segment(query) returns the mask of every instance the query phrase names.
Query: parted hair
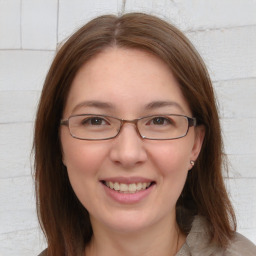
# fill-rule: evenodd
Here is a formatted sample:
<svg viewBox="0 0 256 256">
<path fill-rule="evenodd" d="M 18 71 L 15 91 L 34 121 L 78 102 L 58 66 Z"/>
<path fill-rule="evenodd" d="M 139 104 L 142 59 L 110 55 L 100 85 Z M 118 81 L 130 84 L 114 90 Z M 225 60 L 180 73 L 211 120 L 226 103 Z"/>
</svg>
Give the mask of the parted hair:
<svg viewBox="0 0 256 256">
<path fill-rule="evenodd" d="M 204 63 L 196 50 L 182 32 L 172 25 L 161 19 L 151 15 L 139 13 L 131 13 L 120 16 L 106 15 L 94 19 L 82 27 L 69 38 L 58 50 L 45 80 L 36 116 L 34 138 L 35 172 L 35 184 L 38 218 L 47 241 L 48 248 L 47 252 L 48 256 L 78 255 L 82 253 L 86 245 L 91 239 L 93 232 L 88 213 L 76 196 L 70 184 L 66 168 L 62 162 L 62 152 L 59 134 L 60 122 L 68 94 L 74 77 L 83 64 L 104 50 L 109 47 L 120 47 L 126 49 L 140 49 L 151 53 L 158 57 L 167 64 L 179 83 L 180 88 L 193 114 L 197 119 L 199 125 L 205 126 L 205 136 L 201 151 L 193 168 L 189 173 L 183 190 L 177 202 L 176 209 L 177 221 L 181 230 L 187 234 L 190 229 L 192 220 L 194 215 L 203 215 L 208 221 L 211 233 L 212 241 L 223 247 L 227 246 L 236 228 L 235 215 L 224 185 L 222 170 L 224 165 L 225 156 L 223 152 L 223 146 L 218 111 L 211 81 Z"/>
</svg>

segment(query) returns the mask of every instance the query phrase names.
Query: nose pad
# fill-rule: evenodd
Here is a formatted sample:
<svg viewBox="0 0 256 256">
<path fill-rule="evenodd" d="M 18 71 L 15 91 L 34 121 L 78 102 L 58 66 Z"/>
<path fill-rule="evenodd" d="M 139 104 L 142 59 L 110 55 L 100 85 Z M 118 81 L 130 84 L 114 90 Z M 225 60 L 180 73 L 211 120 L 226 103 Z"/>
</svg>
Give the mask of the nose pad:
<svg viewBox="0 0 256 256">
<path fill-rule="evenodd" d="M 111 149 L 110 155 L 110 159 L 117 164 L 121 165 L 126 168 L 128 168 L 141 164 L 146 161 L 147 157 L 147 153 L 146 152 L 143 144 L 143 140 L 138 133 L 138 132 L 135 125 L 131 123 L 126 123 L 128 124 L 124 124 L 119 134 L 113 141 L 113 145 Z"/>
</svg>

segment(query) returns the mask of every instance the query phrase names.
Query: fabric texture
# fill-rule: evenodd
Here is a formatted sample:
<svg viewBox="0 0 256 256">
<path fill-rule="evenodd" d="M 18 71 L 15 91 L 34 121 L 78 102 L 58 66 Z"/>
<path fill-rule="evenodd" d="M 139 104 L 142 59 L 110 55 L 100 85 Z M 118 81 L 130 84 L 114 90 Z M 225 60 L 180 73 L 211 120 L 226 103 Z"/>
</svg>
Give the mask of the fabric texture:
<svg viewBox="0 0 256 256">
<path fill-rule="evenodd" d="M 192 224 L 192 228 L 188 235 L 184 244 L 176 255 L 177 256 L 256 256 L 256 246 L 250 241 L 239 233 L 235 233 L 228 247 L 224 249 L 219 247 L 215 244 L 210 242 L 210 238 L 209 225 L 205 218 L 200 216 L 196 216 Z"/>
<path fill-rule="evenodd" d="M 219 247 L 215 244 L 210 242 L 210 238 L 209 225 L 205 218 L 200 216 L 196 216 L 192 224 L 192 228 L 188 235 L 184 244 L 176 255 L 177 256 L 256 256 L 256 246 L 250 241 L 239 233 L 235 233 L 235 234 L 228 247 L 224 249 Z M 46 249 L 38 256 L 47 256 Z"/>
</svg>

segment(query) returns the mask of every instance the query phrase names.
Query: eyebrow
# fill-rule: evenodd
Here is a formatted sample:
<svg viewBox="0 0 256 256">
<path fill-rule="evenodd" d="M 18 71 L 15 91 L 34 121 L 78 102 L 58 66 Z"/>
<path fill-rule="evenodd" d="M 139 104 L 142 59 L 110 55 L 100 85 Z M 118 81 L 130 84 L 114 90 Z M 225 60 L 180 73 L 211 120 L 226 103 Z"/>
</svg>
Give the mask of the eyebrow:
<svg viewBox="0 0 256 256">
<path fill-rule="evenodd" d="M 92 101 L 84 101 L 78 104 L 73 108 L 72 112 L 73 112 L 80 108 L 85 107 L 93 107 L 101 109 L 113 109 L 114 107 L 114 105 L 110 103 L 106 102 L 98 101 L 94 101 L 94 100 Z"/>
<path fill-rule="evenodd" d="M 73 112 L 80 108 L 85 107 L 93 107 L 101 109 L 105 109 L 110 110 L 115 108 L 113 104 L 108 102 L 105 102 L 93 100 L 91 101 L 84 101 L 78 104 L 73 108 L 72 112 Z M 184 112 L 184 110 L 181 106 L 181 105 L 176 102 L 172 101 L 154 101 L 147 104 L 146 103 L 145 109 L 148 110 L 152 110 L 164 107 L 169 107 L 169 106 L 178 108 L 179 109 Z"/>
<path fill-rule="evenodd" d="M 145 108 L 149 110 L 151 110 L 164 107 L 169 107 L 169 106 L 178 108 L 179 109 L 184 112 L 184 110 L 180 104 L 176 102 L 172 101 L 154 101 L 147 104 Z"/>
</svg>

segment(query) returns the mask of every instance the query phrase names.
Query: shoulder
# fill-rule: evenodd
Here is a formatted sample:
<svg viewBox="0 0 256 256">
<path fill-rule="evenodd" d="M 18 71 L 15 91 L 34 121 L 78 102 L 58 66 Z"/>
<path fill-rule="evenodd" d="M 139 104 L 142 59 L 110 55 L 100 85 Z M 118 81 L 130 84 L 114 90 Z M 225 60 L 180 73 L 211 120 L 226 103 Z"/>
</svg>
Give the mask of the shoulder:
<svg viewBox="0 0 256 256">
<path fill-rule="evenodd" d="M 47 250 L 45 248 L 45 250 L 41 252 L 38 256 L 47 256 Z"/>
<path fill-rule="evenodd" d="M 192 224 L 192 227 L 188 235 L 185 243 L 180 250 L 176 256 L 187 256 L 191 255 L 200 256 L 202 255 L 207 256 L 246 256 L 256 256 L 256 246 L 246 238 L 239 233 L 235 233 L 229 244 L 228 248 L 222 248 L 213 242 L 211 240 L 210 230 L 208 221 L 204 217 L 200 216 L 196 216 Z"/>
<path fill-rule="evenodd" d="M 226 256 L 244 256 L 242 255 L 251 256 L 255 256 L 256 254 L 256 246 L 249 240 L 242 235 L 238 233 L 235 233 L 233 238 L 230 243 L 230 244 L 226 250 L 225 255 Z"/>
</svg>

